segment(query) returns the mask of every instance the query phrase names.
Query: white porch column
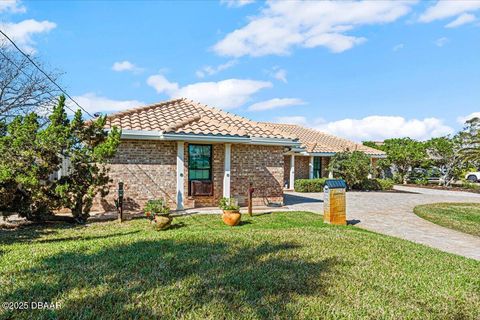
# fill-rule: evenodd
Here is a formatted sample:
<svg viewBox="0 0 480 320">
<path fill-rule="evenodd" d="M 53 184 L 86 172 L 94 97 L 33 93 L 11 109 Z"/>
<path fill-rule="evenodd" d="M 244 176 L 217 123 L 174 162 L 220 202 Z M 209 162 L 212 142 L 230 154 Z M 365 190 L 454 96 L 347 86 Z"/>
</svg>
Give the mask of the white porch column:
<svg viewBox="0 0 480 320">
<path fill-rule="evenodd" d="M 183 205 L 184 197 L 184 142 L 182 141 L 178 141 L 177 144 L 177 181 L 176 192 L 177 210 L 183 210 L 184 208 L 184 203 Z"/>
<path fill-rule="evenodd" d="M 295 155 L 293 154 L 291 154 L 290 163 L 290 175 L 289 180 L 290 186 L 289 184 L 289 189 L 294 189 L 295 169 Z"/>
<path fill-rule="evenodd" d="M 227 143 L 225 146 L 224 167 L 223 189 L 223 197 L 230 198 L 231 195 L 230 190 L 230 185 L 231 167 L 230 169 L 231 163 L 231 144 Z"/>
<path fill-rule="evenodd" d="M 313 179 L 314 178 L 313 174 L 315 173 L 313 172 L 314 166 L 314 158 L 315 157 L 311 156 L 309 158 L 309 179 Z"/>
</svg>

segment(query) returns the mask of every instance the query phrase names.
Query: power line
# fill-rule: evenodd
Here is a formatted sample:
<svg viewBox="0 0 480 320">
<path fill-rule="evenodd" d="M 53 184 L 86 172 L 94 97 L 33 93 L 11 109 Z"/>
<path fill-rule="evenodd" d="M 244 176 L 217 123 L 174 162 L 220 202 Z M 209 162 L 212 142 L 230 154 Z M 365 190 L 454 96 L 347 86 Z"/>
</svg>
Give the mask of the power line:
<svg viewBox="0 0 480 320">
<path fill-rule="evenodd" d="M 12 60 L 6 55 L 2 52 L 0 50 L 0 54 L 8 61 L 13 65 L 21 72 L 32 81 L 34 81 L 34 79 L 19 66 Z M 65 107 L 71 111 L 73 113 L 75 113 L 75 111 L 67 105 L 65 103 Z M 57 98 L 50 92 L 47 93 L 53 98 Z"/>
<path fill-rule="evenodd" d="M 25 53 L 17 46 L 13 40 L 8 37 L 1 29 L 0 32 L 15 48 L 33 64 L 45 77 L 49 80 L 62 92 L 72 101 L 82 110 L 91 117 L 96 118 L 86 110 L 76 101 L 62 88 L 45 72 Z"/>
</svg>

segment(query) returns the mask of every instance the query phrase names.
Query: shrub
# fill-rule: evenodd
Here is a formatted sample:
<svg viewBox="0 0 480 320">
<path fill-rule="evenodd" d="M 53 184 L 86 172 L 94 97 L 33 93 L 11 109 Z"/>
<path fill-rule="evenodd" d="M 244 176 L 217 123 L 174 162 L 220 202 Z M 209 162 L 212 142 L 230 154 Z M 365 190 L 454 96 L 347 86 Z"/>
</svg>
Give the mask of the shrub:
<svg viewBox="0 0 480 320">
<path fill-rule="evenodd" d="M 357 185 L 361 184 L 368 176 L 370 172 L 370 159 L 365 153 L 358 151 L 352 152 L 341 152 L 336 154 L 331 158 L 329 166 L 329 170 L 333 172 L 334 177 L 344 179 L 349 189 Z"/>
<path fill-rule="evenodd" d="M 381 190 L 392 190 L 394 185 L 394 181 L 391 179 L 376 179 L 379 184 L 380 184 L 381 188 Z"/>
<path fill-rule="evenodd" d="M 478 184 L 474 183 L 466 181 L 462 183 L 462 187 L 466 189 L 475 190 L 480 190 L 480 184 Z"/>
<path fill-rule="evenodd" d="M 223 197 L 219 202 L 219 208 L 223 210 L 239 210 L 240 206 L 237 203 L 237 202 L 235 198 L 229 198 Z"/>
<path fill-rule="evenodd" d="M 294 190 L 297 192 L 323 192 L 323 191 L 325 184 L 326 178 L 320 178 L 316 179 L 301 179 L 295 180 L 294 186 Z"/>
</svg>

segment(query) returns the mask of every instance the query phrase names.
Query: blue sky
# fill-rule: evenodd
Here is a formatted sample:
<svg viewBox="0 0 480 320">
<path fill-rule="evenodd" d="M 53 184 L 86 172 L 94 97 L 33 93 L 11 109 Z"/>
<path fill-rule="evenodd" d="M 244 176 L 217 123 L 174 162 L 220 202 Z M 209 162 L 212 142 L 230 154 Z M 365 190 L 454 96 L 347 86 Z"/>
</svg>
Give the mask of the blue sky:
<svg viewBox="0 0 480 320">
<path fill-rule="evenodd" d="M 409 136 L 420 139 L 452 133 L 460 128 L 465 117 L 480 114 L 480 1 L 442 1 L 300 2 L 218 1 L 160 2 L 28 1 L 0 0 L 0 26 L 25 49 L 39 56 L 48 66 L 65 71 L 61 83 L 87 110 L 108 112 L 183 96 L 260 121 L 278 121 L 301 124 L 356 140 Z"/>
</svg>

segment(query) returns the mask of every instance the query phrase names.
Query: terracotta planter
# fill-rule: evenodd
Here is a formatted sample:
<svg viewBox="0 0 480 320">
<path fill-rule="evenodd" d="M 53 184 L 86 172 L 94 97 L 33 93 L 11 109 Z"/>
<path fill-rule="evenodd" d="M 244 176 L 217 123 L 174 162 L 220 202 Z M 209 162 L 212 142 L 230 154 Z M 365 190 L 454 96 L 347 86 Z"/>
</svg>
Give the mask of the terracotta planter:
<svg viewBox="0 0 480 320">
<path fill-rule="evenodd" d="M 167 229 L 170 225 L 173 219 L 174 218 L 172 218 L 168 216 L 155 216 L 154 221 L 156 230 L 162 230 Z"/>
<path fill-rule="evenodd" d="M 241 215 L 239 211 L 240 210 L 223 210 L 223 213 L 222 218 L 225 224 L 229 225 L 230 226 L 234 226 L 238 225 L 241 219 Z"/>
</svg>

